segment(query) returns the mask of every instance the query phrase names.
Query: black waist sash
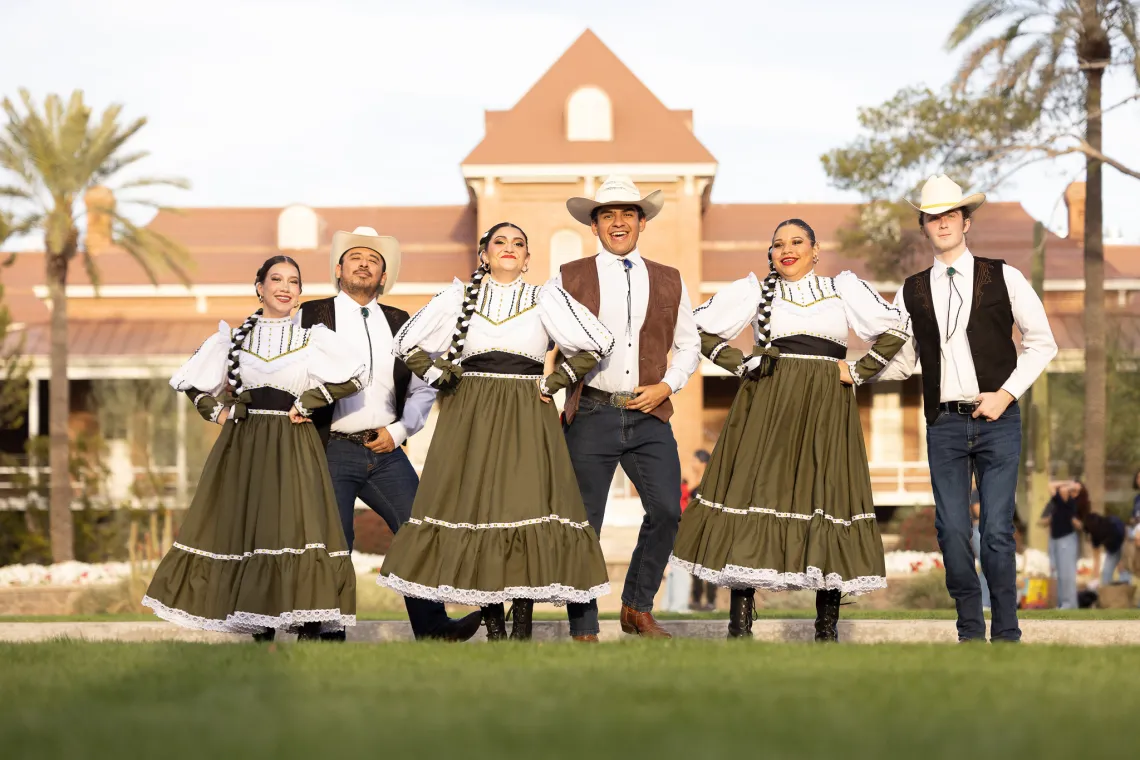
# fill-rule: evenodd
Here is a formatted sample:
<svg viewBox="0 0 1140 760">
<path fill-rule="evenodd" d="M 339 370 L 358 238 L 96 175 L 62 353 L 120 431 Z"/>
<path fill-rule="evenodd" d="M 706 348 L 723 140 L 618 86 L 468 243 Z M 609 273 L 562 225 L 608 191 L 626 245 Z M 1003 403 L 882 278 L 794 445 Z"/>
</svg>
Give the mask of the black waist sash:
<svg viewBox="0 0 1140 760">
<path fill-rule="evenodd" d="M 772 341 L 772 346 L 785 355 L 801 355 L 826 356 L 838 360 L 846 359 L 847 348 L 829 339 L 816 336 L 800 334 L 782 337 Z"/>
<path fill-rule="evenodd" d="M 525 356 L 502 351 L 490 351 L 466 358 L 461 362 L 464 373 L 474 372 L 492 374 L 542 376 L 544 367 L 543 363 Z"/>
<path fill-rule="evenodd" d="M 277 388 L 267 387 L 260 387 L 247 390 L 250 400 L 246 405 L 248 409 L 254 410 L 277 411 L 288 412 L 293 405 L 296 397 L 291 393 Z"/>
</svg>

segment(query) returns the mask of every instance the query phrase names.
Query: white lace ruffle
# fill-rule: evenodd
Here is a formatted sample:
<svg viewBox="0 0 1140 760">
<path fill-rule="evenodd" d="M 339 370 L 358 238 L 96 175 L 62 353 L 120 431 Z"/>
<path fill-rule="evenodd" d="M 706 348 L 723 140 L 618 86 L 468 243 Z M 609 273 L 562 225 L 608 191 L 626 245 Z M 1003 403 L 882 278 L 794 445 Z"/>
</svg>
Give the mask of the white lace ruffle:
<svg viewBox="0 0 1140 760">
<path fill-rule="evenodd" d="M 453 523 L 430 517 L 418 518 L 409 518 L 408 523 L 417 525 L 427 523 L 453 529 L 469 529 L 476 530 L 504 528 L 512 528 L 556 522 L 578 529 L 584 529 L 590 526 L 588 521 L 575 522 L 555 514 L 543 517 L 510 522 L 481 523 L 477 524 L 467 523 Z"/>
<path fill-rule="evenodd" d="M 325 550 L 330 557 L 349 556 L 349 551 L 328 552 L 325 543 L 314 543 L 306 544 L 304 548 L 258 549 L 240 554 L 219 554 L 188 546 L 175 542 L 171 547 L 190 553 L 214 559 L 232 561 L 238 561 L 250 558 L 256 555 L 282 555 L 287 554 L 300 555 L 307 551 L 316 549 Z"/>
<path fill-rule="evenodd" d="M 193 615 L 185 611 L 170 607 L 148 596 L 143 596 L 142 605 L 151 609 L 157 617 L 187 628 L 225 633 L 244 634 L 262 633 L 270 629 L 293 631 L 306 623 L 320 623 L 322 633 L 344 630 L 345 626 L 356 626 L 356 615 L 345 615 L 338 609 L 310 610 L 295 610 L 274 616 L 238 611 L 228 615 L 224 621 Z"/>
<path fill-rule="evenodd" d="M 786 512 L 780 512 L 771 508 L 751 507 L 744 509 L 732 508 L 698 497 L 698 501 L 705 506 L 731 514 L 741 515 L 754 514 L 763 514 L 786 519 L 795 519 L 809 521 L 813 519 L 816 515 L 820 516 L 834 524 L 850 527 L 855 521 L 871 519 L 875 519 L 876 515 L 872 513 L 862 513 L 851 516 L 851 520 L 846 520 L 826 514 L 822 509 L 816 509 L 810 514 Z"/>
<path fill-rule="evenodd" d="M 450 586 L 430 587 L 405 580 L 394 575 L 377 577 L 377 584 L 391 589 L 402 595 L 434 601 L 472 606 L 482 606 L 501 603 L 508 603 L 515 599 L 525 599 L 562 606 L 568 603 L 585 603 L 611 592 L 609 582 L 584 590 L 558 584 L 538 587 L 512 586 L 496 591 L 488 591 L 469 589 L 459 589 Z"/>
<path fill-rule="evenodd" d="M 837 589 L 850 595 L 860 595 L 887 587 L 887 578 L 880 576 L 861 576 L 848 580 L 836 573 L 829 573 L 825 576 L 820 568 L 808 566 L 805 572 L 782 572 L 774 569 L 745 567 L 737 565 L 727 565 L 719 571 L 683 560 L 671 554 L 669 558 L 669 564 L 678 567 L 703 580 L 718 586 L 740 589 L 755 588 L 772 591 Z"/>
</svg>

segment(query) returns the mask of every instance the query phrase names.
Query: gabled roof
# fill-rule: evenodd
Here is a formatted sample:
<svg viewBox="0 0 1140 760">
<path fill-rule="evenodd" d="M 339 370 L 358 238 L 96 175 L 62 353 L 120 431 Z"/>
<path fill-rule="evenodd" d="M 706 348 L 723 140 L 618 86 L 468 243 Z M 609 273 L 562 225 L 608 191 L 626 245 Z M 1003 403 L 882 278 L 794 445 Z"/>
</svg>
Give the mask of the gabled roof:
<svg viewBox="0 0 1140 760">
<path fill-rule="evenodd" d="M 604 163 L 715 163 L 715 159 L 691 131 L 692 111 L 670 111 L 592 31 L 586 30 L 511 110 L 486 112 L 486 137 L 462 162 L 466 165 Z M 577 89 L 591 85 L 602 89 L 612 102 L 613 140 L 572 142 L 565 137 L 566 102 Z"/>
</svg>

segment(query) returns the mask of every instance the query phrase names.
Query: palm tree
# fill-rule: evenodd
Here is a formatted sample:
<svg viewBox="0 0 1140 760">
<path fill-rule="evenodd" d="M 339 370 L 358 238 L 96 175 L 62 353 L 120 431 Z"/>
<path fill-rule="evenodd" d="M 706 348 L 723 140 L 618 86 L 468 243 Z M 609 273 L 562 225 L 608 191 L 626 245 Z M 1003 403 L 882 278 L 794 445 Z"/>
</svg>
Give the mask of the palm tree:
<svg viewBox="0 0 1140 760">
<path fill-rule="evenodd" d="M 96 119 L 77 89 L 65 103 L 58 95 L 47 96 L 42 112 L 26 90 L 19 91 L 22 110 L 6 98 L 2 105 L 8 122 L 0 137 L 0 170 L 11 176 L 12 184 L 0 187 L 0 196 L 12 199 L 32 229 L 42 232 L 51 314 L 49 405 L 51 546 L 54 562 L 66 561 L 74 557 L 68 434 L 69 406 L 66 281 L 70 264 L 79 257 L 96 288 L 99 280 L 97 262 L 90 249 L 90 241 L 81 239 L 80 224 L 84 222 L 84 201 L 90 216 L 98 216 L 109 223 L 111 243 L 130 254 L 156 283 L 156 266 L 167 265 L 185 281 L 186 254 L 180 245 L 153 231 L 138 226 L 116 209 L 113 194 L 104 187 L 149 154 L 142 151 L 127 151 L 127 144 L 147 122 L 143 117 L 127 123 L 120 121 L 122 106 L 111 105 Z M 183 179 L 137 178 L 118 185 L 117 191 L 156 186 L 188 187 Z M 129 203 L 160 208 L 150 201 L 125 199 Z"/>
<path fill-rule="evenodd" d="M 947 47 L 953 51 L 972 38 L 984 38 L 983 29 L 996 29 L 996 35 L 982 39 L 967 55 L 958 75 L 957 86 L 963 89 L 974 74 L 982 71 L 990 77 L 989 87 L 993 92 L 1029 97 L 1054 124 L 1070 119 L 1078 127 L 1083 124 L 1085 134 L 1076 136 L 1076 147 L 1066 151 L 1085 154 L 1087 192 L 1084 234 L 1085 289 L 1084 312 L 1086 379 L 1085 389 L 1084 470 L 1090 497 L 1095 509 L 1103 511 L 1105 488 L 1106 392 L 1107 373 L 1104 274 L 1102 167 L 1105 162 L 1130 176 L 1140 176 L 1102 153 L 1102 83 L 1109 68 L 1126 67 L 1140 84 L 1140 45 L 1137 3 L 1120 0 L 980 0 L 968 9 L 948 39 Z"/>
</svg>

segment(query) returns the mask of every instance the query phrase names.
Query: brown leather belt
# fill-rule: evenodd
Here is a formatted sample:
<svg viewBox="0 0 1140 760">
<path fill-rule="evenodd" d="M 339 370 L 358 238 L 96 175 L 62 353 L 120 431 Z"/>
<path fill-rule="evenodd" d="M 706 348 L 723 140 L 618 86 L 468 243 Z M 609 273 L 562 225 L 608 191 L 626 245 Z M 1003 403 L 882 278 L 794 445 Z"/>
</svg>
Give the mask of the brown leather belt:
<svg viewBox="0 0 1140 760">
<path fill-rule="evenodd" d="M 638 394 L 631 392 L 607 392 L 588 386 L 584 386 L 582 395 L 603 404 L 617 408 L 626 408 L 629 404 Z"/>
<path fill-rule="evenodd" d="M 374 441 L 378 438 L 378 434 L 376 430 L 367 430 L 348 434 L 336 431 L 330 431 L 330 438 L 344 440 L 363 446 Z"/>
</svg>

